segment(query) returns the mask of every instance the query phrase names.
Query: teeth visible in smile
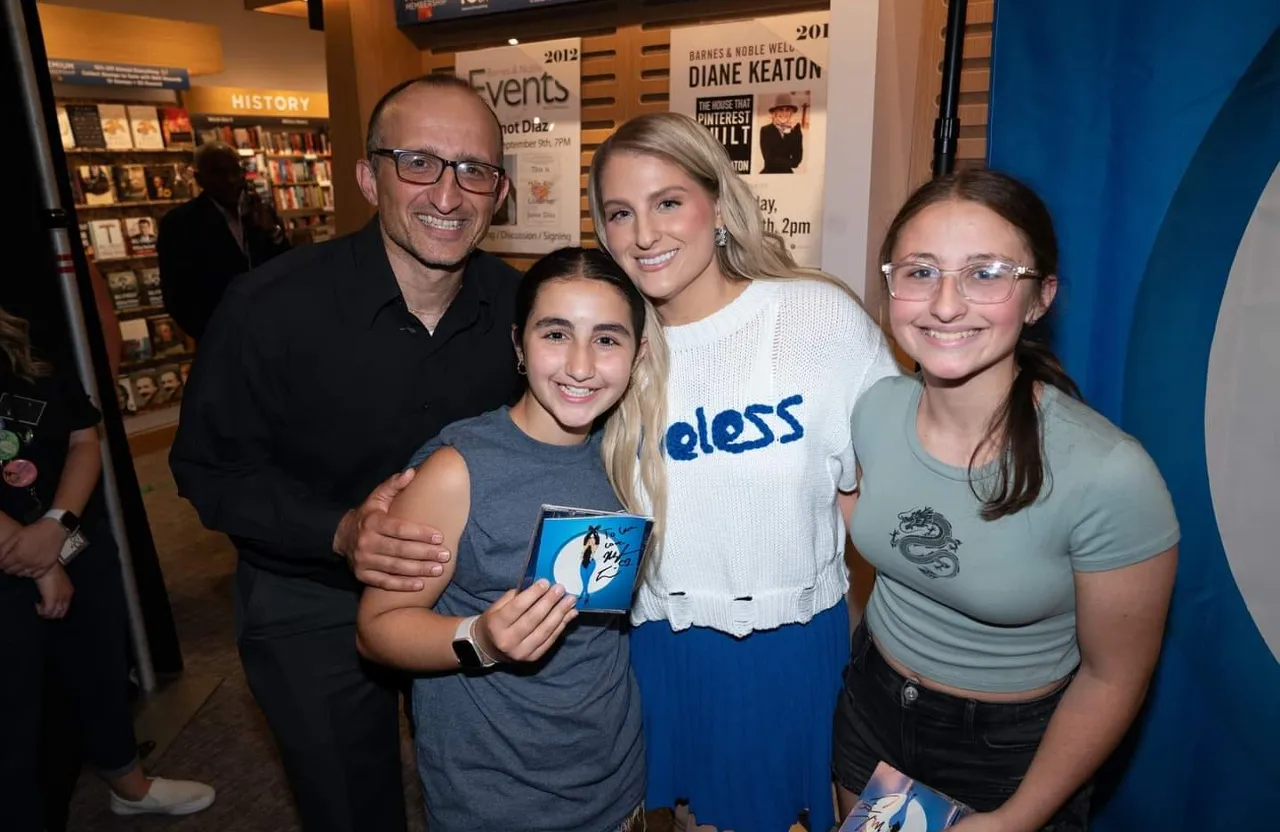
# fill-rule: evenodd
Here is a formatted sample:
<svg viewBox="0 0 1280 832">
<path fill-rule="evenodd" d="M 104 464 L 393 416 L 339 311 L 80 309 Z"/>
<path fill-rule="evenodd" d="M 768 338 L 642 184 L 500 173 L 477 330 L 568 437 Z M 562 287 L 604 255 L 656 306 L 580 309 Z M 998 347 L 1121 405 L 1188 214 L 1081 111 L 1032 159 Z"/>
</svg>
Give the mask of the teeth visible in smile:
<svg viewBox="0 0 1280 832">
<path fill-rule="evenodd" d="M 443 230 L 454 231 L 461 229 L 464 224 L 462 220 L 450 220 L 428 215 L 420 214 L 416 216 L 418 220 L 429 227 L 439 228 Z"/>
<path fill-rule="evenodd" d="M 676 249 L 663 254 L 650 257 L 638 257 L 637 259 L 642 265 L 649 266 L 659 265 L 668 261 L 676 255 Z"/>
<path fill-rule="evenodd" d="M 560 384 L 559 387 L 571 396 L 576 397 L 585 397 L 593 393 L 595 391 L 590 388 L 569 386 L 569 385 Z"/>
<path fill-rule="evenodd" d="M 979 330 L 974 329 L 958 332 L 947 332 L 928 329 L 925 333 L 930 337 L 938 340 L 947 341 L 957 341 L 962 340 L 977 334 Z"/>
</svg>

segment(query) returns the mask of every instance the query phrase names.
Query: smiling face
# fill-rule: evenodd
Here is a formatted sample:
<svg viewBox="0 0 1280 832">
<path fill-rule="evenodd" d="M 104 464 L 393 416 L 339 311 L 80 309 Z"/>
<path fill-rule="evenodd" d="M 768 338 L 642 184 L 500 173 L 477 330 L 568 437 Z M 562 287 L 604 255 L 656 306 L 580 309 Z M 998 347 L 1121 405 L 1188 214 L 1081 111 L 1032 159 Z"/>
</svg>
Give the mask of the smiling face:
<svg viewBox="0 0 1280 832">
<path fill-rule="evenodd" d="M 772 122 L 779 127 L 786 127 L 792 120 L 796 114 L 796 110 L 790 107 L 780 107 L 771 111 Z"/>
<path fill-rule="evenodd" d="M 654 155 L 620 152 L 610 157 L 600 173 L 600 198 L 605 224 L 604 235 L 610 252 L 644 294 L 650 298 L 667 325 L 686 323 L 706 316 L 723 305 L 723 295 L 729 283 L 721 273 L 715 255 L 714 233 L 720 223 L 718 208 L 712 195 L 677 165 Z"/>
<path fill-rule="evenodd" d="M 956 285 L 957 274 L 947 274 L 931 299 L 916 301 L 889 299 L 890 322 L 894 338 L 935 383 L 954 385 L 991 372 L 1012 377 L 1014 366 L 1014 349 L 1025 325 L 1036 321 L 1047 311 L 1056 291 L 1056 278 L 1019 279 L 1012 296 L 1001 303 L 975 304 L 962 297 Z M 1023 237 L 1015 227 L 988 208 L 971 201 L 949 199 L 924 207 L 901 231 L 892 254 L 893 262 L 918 261 L 956 270 L 970 263 L 997 260 L 1032 267 L 1036 265 Z"/>
<path fill-rule="evenodd" d="M 507 186 L 505 178 L 496 194 L 480 195 L 459 188 L 454 170 L 446 168 L 435 185 L 407 183 L 398 178 L 394 159 L 377 156 L 373 161 L 361 160 L 357 172 L 361 188 L 367 200 L 377 206 L 384 235 L 393 261 L 411 258 L 423 266 L 453 271 L 460 268 L 485 235 L 498 205 L 505 197 Z M 502 138 L 492 114 L 475 94 L 460 88 L 418 85 L 401 92 L 387 105 L 378 123 L 382 148 L 426 151 L 447 160 L 481 162 L 496 166 L 502 165 Z"/>
<path fill-rule="evenodd" d="M 526 428 L 536 438 L 556 445 L 581 441 L 596 420 L 621 399 L 629 385 L 632 369 L 645 347 L 640 335 L 634 331 L 632 311 L 622 291 L 600 280 L 572 277 L 548 280 L 539 289 L 526 323 L 522 341 L 516 345 L 519 357 L 525 363 L 529 388 L 516 407 L 528 417 Z"/>
</svg>

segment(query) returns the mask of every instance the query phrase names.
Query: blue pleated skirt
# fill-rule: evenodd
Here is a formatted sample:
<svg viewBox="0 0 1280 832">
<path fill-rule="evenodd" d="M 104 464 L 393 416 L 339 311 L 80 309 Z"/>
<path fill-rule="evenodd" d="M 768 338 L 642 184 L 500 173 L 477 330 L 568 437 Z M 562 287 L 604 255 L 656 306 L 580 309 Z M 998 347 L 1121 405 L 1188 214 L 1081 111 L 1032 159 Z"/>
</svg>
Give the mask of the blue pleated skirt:
<svg viewBox="0 0 1280 832">
<path fill-rule="evenodd" d="M 676 633 L 666 621 L 648 622 L 631 631 L 632 662 L 641 692 L 647 755 L 648 781 L 646 804 L 651 810 L 687 802 L 698 823 L 733 832 L 785 832 L 807 810 L 810 830 L 825 832 L 835 826 L 831 773 L 833 715 L 850 646 L 848 610 L 844 600 L 804 624 L 793 624 L 739 638 L 708 628 L 695 627 Z"/>
</svg>

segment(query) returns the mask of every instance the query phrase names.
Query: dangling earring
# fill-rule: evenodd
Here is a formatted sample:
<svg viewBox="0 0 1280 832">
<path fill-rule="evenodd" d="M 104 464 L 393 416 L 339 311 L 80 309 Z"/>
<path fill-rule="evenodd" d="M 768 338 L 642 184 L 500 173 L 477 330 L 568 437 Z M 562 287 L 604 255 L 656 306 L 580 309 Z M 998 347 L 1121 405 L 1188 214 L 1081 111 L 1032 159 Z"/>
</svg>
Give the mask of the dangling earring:
<svg viewBox="0 0 1280 832">
<path fill-rule="evenodd" d="M 522 357 L 518 358 L 517 365 L 516 369 L 518 374 L 522 375 L 526 375 L 527 369 L 525 363 Z"/>
<path fill-rule="evenodd" d="M 714 241 L 716 246 L 722 248 L 727 246 L 729 236 L 727 227 L 723 226 L 716 226 L 714 234 Z"/>
</svg>

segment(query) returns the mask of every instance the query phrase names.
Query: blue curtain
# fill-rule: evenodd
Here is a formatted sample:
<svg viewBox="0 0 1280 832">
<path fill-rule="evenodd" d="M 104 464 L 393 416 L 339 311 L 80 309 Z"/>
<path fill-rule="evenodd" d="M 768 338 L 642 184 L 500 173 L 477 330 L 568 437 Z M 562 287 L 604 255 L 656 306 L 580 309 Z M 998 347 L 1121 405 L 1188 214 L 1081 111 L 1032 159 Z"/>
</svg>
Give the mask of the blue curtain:
<svg viewBox="0 0 1280 832">
<path fill-rule="evenodd" d="M 996 0 L 988 163 L 1032 184 L 1050 204 L 1063 250 L 1055 346 L 1091 404 L 1140 440 L 1156 460 L 1174 496 L 1183 531 L 1178 578 L 1165 646 L 1145 712 L 1102 779 L 1099 831 L 1280 829 L 1273 805 L 1280 791 L 1280 664 L 1265 644 L 1232 577 L 1213 510 L 1205 455 L 1205 397 L 1210 345 L 1233 257 L 1264 188 L 1280 161 L 1280 0 Z"/>
</svg>

